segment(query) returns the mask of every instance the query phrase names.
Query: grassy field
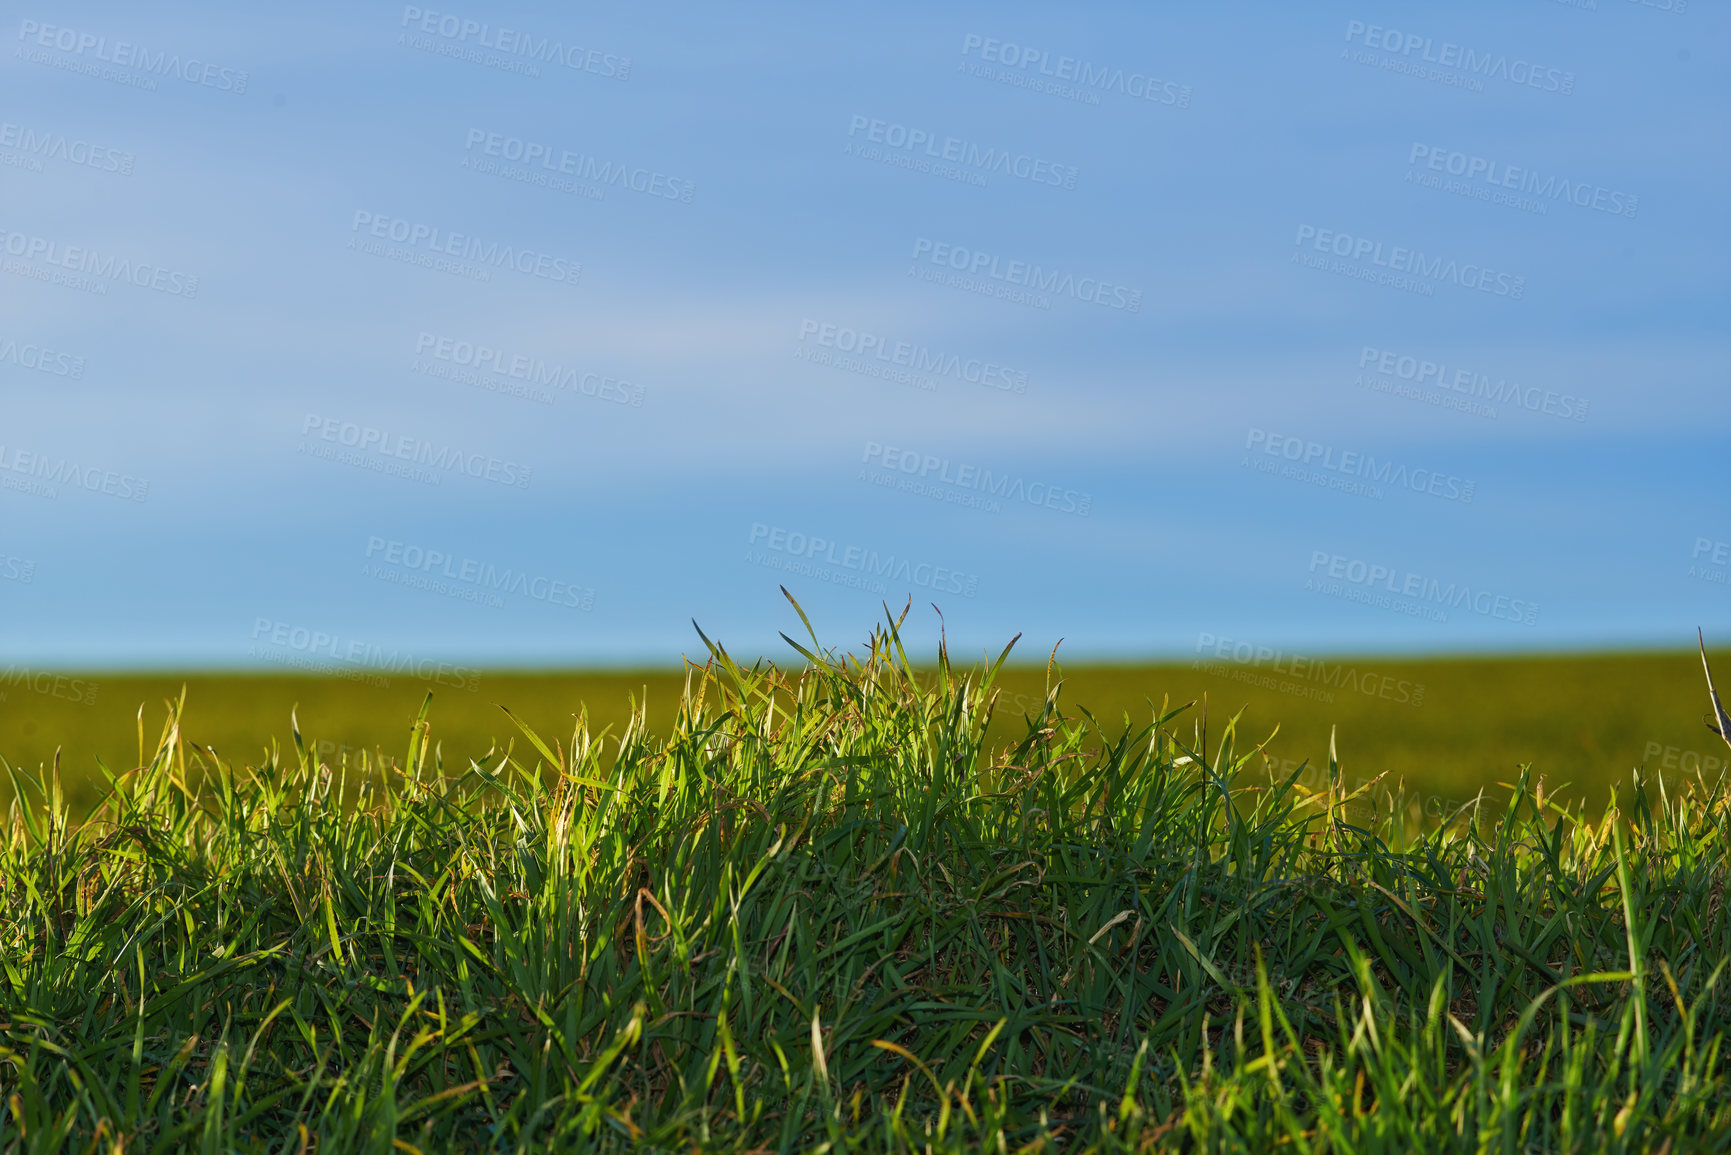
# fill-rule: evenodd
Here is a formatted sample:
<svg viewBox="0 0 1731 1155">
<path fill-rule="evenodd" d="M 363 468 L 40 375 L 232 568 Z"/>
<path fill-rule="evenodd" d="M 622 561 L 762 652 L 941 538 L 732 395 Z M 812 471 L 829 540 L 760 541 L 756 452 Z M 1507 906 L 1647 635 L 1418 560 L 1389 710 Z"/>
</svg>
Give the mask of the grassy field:
<svg viewBox="0 0 1731 1155">
<path fill-rule="evenodd" d="M 860 664 L 821 654 L 794 674 L 742 671 L 718 653 L 694 692 L 603 743 L 567 718 L 477 765 L 433 751 L 451 694 L 420 721 L 398 714 L 390 774 L 356 758 L 347 778 L 289 733 L 274 756 L 228 767 L 195 748 L 197 708 L 156 728 L 90 819 L 72 822 L 50 781 L 24 782 L 0 857 L 0 1151 L 885 1150 L 1722 1151 L 1731 1133 L 1727 1062 L 1731 800 L 1721 785 L 1681 780 L 1603 816 L 1561 804 L 1523 775 L 1505 803 L 1426 821 L 1424 800 L 1359 793 L 1331 758 L 1312 792 L 1296 779 L 1271 788 L 1259 740 L 1296 697 L 1276 690 L 1253 725 L 1228 718 L 1251 692 L 1214 696 L 1205 733 L 1196 707 L 1101 727 L 1035 702 L 1027 720 L 987 719 L 998 672 L 915 671 L 886 632 Z M 1423 704 L 1382 723 L 1384 732 L 1474 735 L 1475 723 L 1428 686 Z M 1535 727 L 1576 664 L 1556 666 L 1561 687 L 1505 676 L 1526 706 L 1497 715 Z M 1707 703 L 1700 682 L 1680 676 L 1667 723 L 1684 743 Z M 1569 764 L 1604 720 L 1575 702 L 1555 728 Z M 1636 741 L 1661 711 L 1632 711 Z M 1477 738 L 1471 756 L 1511 762 Z M 1390 759 L 1423 738 L 1388 739 Z"/>
<path fill-rule="evenodd" d="M 1468 799 L 1482 786 L 1512 782 L 1518 766 L 1529 762 L 1554 792 L 1568 782 L 1596 808 L 1640 766 L 1670 779 L 1725 769 L 1727 750 L 1700 724 L 1706 704 L 1696 653 L 1414 661 L 1348 658 L 1300 665 L 1283 656 L 1278 674 L 1273 663 L 1221 645 L 1185 664 L 1064 668 L 1061 703 L 1067 711 L 1087 710 L 1104 723 L 1147 723 L 1162 699 L 1197 701 L 1196 714 L 1221 720 L 1242 708 L 1258 739 L 1280 726 L 1269 748 L 1276 771 L 1324 764 L 1331 728 L 1337 727 L 1349 785 L 1384 772 L 1435 799 L 1432 810 Z M 242 765 L 258 762 L 271 740 L 288 747 L 293 709 L 315 756 L 334 763 L 367 751 L 402 760 L 402 725 L 431 690 L 433 741 L 452 765 L 483 756 L 495 744 L 522 740 L 500 708 L 501 704 L 542 732 L 565 733 L 582 709 L 595 730 L 621 730 L 638 702 L 651 732 L 665 735 L 673 724 L 686 680 L 678 669 L 612 673 L 482 673 L 473 689 L 389 675 L 386 687 L 333 677 L 208 674 L 25 676 L 16 666 L 9 680 L 0 675 L 0 757 L 30 769 L 52 761 L 58 747 L 67 790 L 74 803 L 90 803 L 102 781 L 96 759 L 116 772 L 139 764 L 165 717 L 164 702 L 188 691 L 183 723 L 187 739 Z M 1001 697 L 990 738 L 1014 736 L 1045 701 L 1047 668 L 1007 665 L 997 679 Z M 1719 653 L 1717 663 L 1731 669 L 1731 653 Z M 137 713 L 146 706 L 142 740 Z"/>
</svg>

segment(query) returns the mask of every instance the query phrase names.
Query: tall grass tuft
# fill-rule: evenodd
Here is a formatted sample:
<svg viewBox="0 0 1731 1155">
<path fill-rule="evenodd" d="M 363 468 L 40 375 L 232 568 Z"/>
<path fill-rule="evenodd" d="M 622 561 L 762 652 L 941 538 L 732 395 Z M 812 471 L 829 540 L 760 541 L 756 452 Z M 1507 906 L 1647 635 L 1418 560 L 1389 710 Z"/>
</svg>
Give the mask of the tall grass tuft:
<svg viewBox="0 0 1731 1155">
<path fill-rule="evenodd" d="M 915 671 L 893 618 L 854 656 L 795 641 L 799 667 L 739 666 L 720 645 L 689 671 L 677 726 L 658 740 L 637 719 L 619 734 L 592 734 L 580 713 L 569 738 L 533 734 L 462 766 L 445 766 L 424 706 L 399 761 L 320 763 L 302 738 L 240 766 L 192 742 L 172 701 L 158 739 L 87 814 L 68 814 L 55 770 L 6 770 L 17 793 L 0 848 L 0 1152 L 726 1150 L 1678 1151 L 1727 1147 L 1731 1102 L 1722 1043 L 1731 1027 L 1727 793 L 1721 783 L 1629 792 L 1621 810 L 1562 805 L 1524 772 L 1511 795 L 1424 825 L 1384 792 L 1345 792 L 1335 757 L 1321 793 L 1267 778 L 1260 743 L 1188 703 L 1116 725 L 1060 710 L 1059 678 L 1013 745 L 986 743 L 1001 665 Z"/>
</svg>

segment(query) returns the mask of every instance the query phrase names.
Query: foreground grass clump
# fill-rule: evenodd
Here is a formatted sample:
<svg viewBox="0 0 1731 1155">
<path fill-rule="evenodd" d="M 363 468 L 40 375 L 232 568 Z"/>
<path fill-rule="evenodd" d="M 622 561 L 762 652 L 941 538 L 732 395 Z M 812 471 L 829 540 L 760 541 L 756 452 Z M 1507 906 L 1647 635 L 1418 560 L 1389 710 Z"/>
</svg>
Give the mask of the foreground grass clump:
<svg viewBox="0 0 1731 1155">
<path fill-rule="evenodd" d="M 403 773 L 320 763 L 302 743 L 239 769 L 183 738 L 173 705 L 159 745 L 75 822 L 47 780 L 21 777 L 0 861 L 0 1151 L 327 1150 L 1138 1150 L 1719 1150 L 1731 1132 L 1723 1038 L 1730 1029 L 1727 794 L 1705 785 L 1593 820 L 1520 783 L 1507 805 L 1423 830 L 1398 803 L 1369 821 L 1342 791 L 1267 785 L 1259 748 L 1176 708 L 1121 731 L 1059 713 L 1057 686 L 1013 746 L 985 744 L 997 669 L 917 677 L 891 624 L 862 660 L 805 650 L 803 670 L 741 669 L 720 649 L 691 676 L 678 723 L 664 740 L 635 725 L 606 742 L 579 721 L 568 744 L 527 741 L 461 767 L 442 765 L 425 710 L 412 728 Z"/>
</svg>

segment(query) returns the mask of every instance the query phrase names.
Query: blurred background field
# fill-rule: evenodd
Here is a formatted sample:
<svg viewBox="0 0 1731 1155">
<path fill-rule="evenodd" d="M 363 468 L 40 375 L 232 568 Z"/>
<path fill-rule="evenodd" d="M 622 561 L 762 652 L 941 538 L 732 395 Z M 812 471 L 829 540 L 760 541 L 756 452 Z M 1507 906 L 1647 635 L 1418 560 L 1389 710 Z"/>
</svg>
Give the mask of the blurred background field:
<svg viewBox="0 0 1731 1155">
<path fill-rule="evenodd" d="M 1064 667 L 1060 704 L 1068 714 L 1085 707 L 1101 722 L 1145 724 L 1164 696 L 1174 705 L 1196 699 L 1189 717 L 1208 719 L 1211 746 L 1227 717 L 1244 708 L 1243 736 L 1258 742 L 1280 727 L 1269 748 L 1277 770 L 1326 765 L 1330 726 L 1338 726 L 1340 761 L 1350 783 L 1384 771 L 1439 805 L 1463 802 L 1481 788 L 1512 780 L 1520 763 L 1531 762 L 1553 790 L 1568 783 L 1598 809 L 1613 784 L 1627 785 L 1636 766 L 1673 781 L 1699 773 L 1712 780 L 1726 769 L 1728 748 L 1702 724 L 1708 707 L 1698 654 L 1690 652 L 1432 660 L 1369 658 L 1297 662 L 1211 651 L 1179 664 Z M 63 780 L 73 801 L 90 801 L 98 757 L 112 770 L 130 769 L 138 761 L 138 709 L 144 707 L 145 743 L 153 747 L 164 719 L 164 699 L 187 690 L 186 737 L 236 764 L 256 763 L 272 739 L 288 750 L 293 707 L 306 740 L 333 766 L 364 749 L 401 761 L 411 720 L 430 689 L 432 734 L 448 767 L 484 754 L 494 742 L 522 741 L 498 706 L 506 706 L 549 740 L 569 738 L 575 712 L 586 707 L 593 727 L 623 728 L 633 696 L 646 703 L 652 731 L 670 726 L 685 679 L 679 670 L 481 673 L 473 689 L 435 684 L 402 674 L 378 676 L 380 685 L 331 676 L 218 673 L 45 674 L 15 666 L 0 675 L 0 757 L 29 770 L 60 755 Z M 1022 716 L 1038 711 L 1048 676 L 1044 666 L 1011 666 L 1003 671 L 995 731 L 1005 737 L 1023 730 Z M 1731 679 L 1731 653 L 1719 652 L 1714 663 Z"/>
</svg>

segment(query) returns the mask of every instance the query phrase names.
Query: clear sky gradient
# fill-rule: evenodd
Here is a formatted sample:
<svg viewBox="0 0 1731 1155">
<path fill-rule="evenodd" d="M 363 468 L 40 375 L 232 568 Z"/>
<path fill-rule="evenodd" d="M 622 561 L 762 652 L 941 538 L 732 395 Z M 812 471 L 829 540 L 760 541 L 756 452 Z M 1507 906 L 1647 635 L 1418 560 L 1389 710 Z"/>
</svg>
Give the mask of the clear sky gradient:
<svg viewBox="0 0 1731 1155">
<path fill-rule="evenodd" d="M 786 583 L 830 644 L 850 644 L 911 595 L 922 647 L 935 638 L 937 603 L 956 651 L 996 650 L 1018 630 L 1032 659 L 1062 637 L 1070 659 L 1187 656 L 1226 644 L 1305 652 L 1455 652 L 1683 645 L 1698 624 L 1731 637 L 1731 417 L 1726 8 L 1696 0 L 1359 3 L 1004 5 L 389 4 L 13 6 L 0 70 L 0 657 L 47 668 L 356 666 L 411 657 L 477 665 L 664 663 L 701 650 L 690 619 L 743 654 L 782 653 Z"/>
</svg>

